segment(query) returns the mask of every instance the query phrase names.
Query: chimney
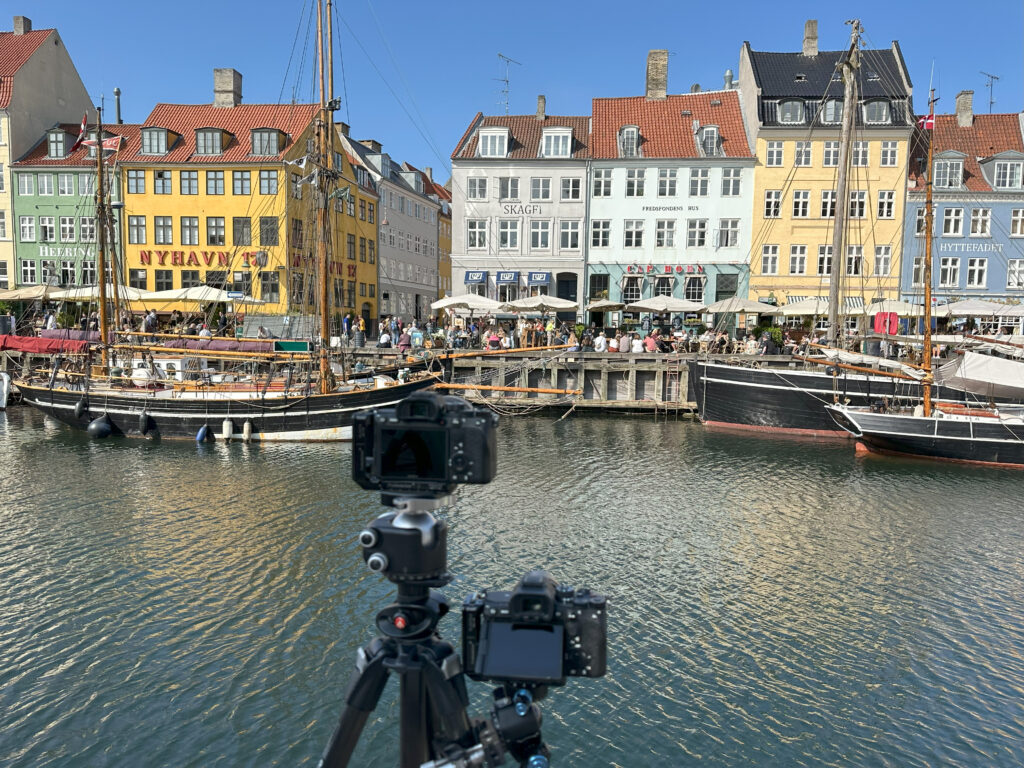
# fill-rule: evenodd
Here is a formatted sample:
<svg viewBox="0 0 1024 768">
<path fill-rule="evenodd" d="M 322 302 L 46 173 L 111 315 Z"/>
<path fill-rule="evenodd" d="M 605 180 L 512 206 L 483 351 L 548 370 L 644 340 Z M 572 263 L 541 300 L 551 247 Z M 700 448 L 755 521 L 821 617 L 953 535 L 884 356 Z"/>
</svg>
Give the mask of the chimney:
<svg viewBox="0 0 1024 768">
<path fill-rule="evenodd" d="M 724 76 L 724 90 L 731 90 L 734 88 L 733 73 L 731 69 L 726 69 Z"/>
<path fill-rule="evenodd" d="M 803 42 L 803 48 L 802 52 L 804 56 L 816 56 L 818 53 L 818 37 L 817 20 L 810 19 L 805 22 L 805 26 Z"/>
<path fill-rule="evenodd" d="M 32 24 L 31 19 L 23 16 L 13 16 L 14 34 L 20 36 L 32 31 Z"/>
<path fill-rule="evenodd" d="M 122 124 L 123 122 L 121 115 L 121 102 L 120 98 L 121 94 L 121 90 L 117 87 L 113 88 L 113 92 L 115 99 L 115 106 L 116 124 Z"/>
<path fill-rule="evenodd" d="M 372 139 L 366 139 L 358 141 L 359 143 L 370 149 L 374 154 L 380 154 L 382 150 L 382 146 L 380 142 L 376 140 Z"/>
<path fill-rule="evenodd" d="M 545 112 L 546 108 L 546 99 L 544 95 L 538 95 L 537 101 L 537 105 L 536 118 L 539 122 L 545 120 L 546 116 Z"/>
<path fill-rule="evenodd" d="M 343 136 L 347 137 L 349 136 L 350 128 L 349 124 L 342 122 L 338 122 L 337 125 L 340 131 Z"/>
<path fill-rule="evenodd" d="M 690 93 L 700 93 L 701 91 L 701 87 L 699 83 L 695 83 L 691 86 L 690 91 Z"/>
<path fill-rule="evenodd" d="M 660 49 L 650 50 L 648 54 L 646 74 L 646 99 L 661 100 L 666 98 L 667 86 L 667 75 L 668 51 Z"/>
<path fill-rule="evenodd" d="M 428 166 L 424 167 L 424 172 L 427 178 L 432 182 L 433 182 L 432 175 L 432 167 Z"/>
<path fill-rule="evenodd" d="M 241 103 L 242 93 L 242 74 L 231 68 L 214 68 L 214 107 L 228 108 L 237 106 Z"/>
<path fill-rule="evenodd" d="M 956 107 L 957 123 L 960 128 L 972 127 L 973 123 L 973 90 L 960 91 L 956 96 Z"/>
</svg>

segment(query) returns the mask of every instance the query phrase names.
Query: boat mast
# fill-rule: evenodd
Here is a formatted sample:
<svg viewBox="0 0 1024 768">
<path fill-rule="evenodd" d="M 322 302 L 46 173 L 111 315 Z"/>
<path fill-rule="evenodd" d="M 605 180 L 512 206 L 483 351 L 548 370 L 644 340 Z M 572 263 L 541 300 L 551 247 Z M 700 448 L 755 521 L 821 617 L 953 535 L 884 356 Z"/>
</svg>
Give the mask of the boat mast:
<svg viewBox="0 0 1024 768">
<path fill-rule="evenodd" d="M 317 135 L 316 192 L 318 239 L 317 248 L 320 286 L 319 287 L 321 349 L 320 350 L 320 393 L 325 394 L 331 391 L 331 374 L 328 354 L 330 341 L 328 291 L 329 268 L 327 243 L 328 231 L 328 210 L 329 200 L 325 159 L 329 157 L 328 138 L 328 112 L 325 94 L 324 42 L 323 33 L 323 5 L 321 0 L 317 0 L 317 27 L 320 112 L 316 128 Z"/>
<path fill-rule="evenodd" d="M 105 374 L 109 369 L 107 303 L 106 288 L 106 265 L 105 256 L 106 238 L 105 227 L 107 214 L 104 190 L 102 123 L 102 108 L 97 106 L 97 136 L 96 143 L 97 165 L 96 202 L 96 216 L 98 228 L 97 268 L 99 276 L 99 290 L 98 294 L 101 364 Z"/>
<path fill-rule="evenodd" d="M 844 85 L 843 120 L 841 129 L 839 162 L 837 178 L 829 293 L 829 345 L 838 347 L 841 342 L 840 314 L 839 310 L 840 288 L 844 262 L 843 251 L 845 220 L 848 212 L 848 168 L 858 103 L 857 96 L 856 73 L 859 66 L 859 49 L 862 27 L 859 20 L 853 20 L 850 45 L 847 54 L 840 63 Z"/>
<path fill-rule="evenodd" d="M 927 165 L 926 167 L 925 250 L 923 269 L 924 295 L 924 321 L 922 366 L 925 372 L 922 381 L 923 403 L 923 416 L 930 417 L 932 408 L 931 395 L 931 385 L 933 380 L 931 330 L 933 217 L 933 198 L 932 165 L 933 140 L 927 129 L 928 121 L 934 117 L 934 90 L 930 90 L 929 109 L 925 124 L 925 135 L 928 140 Z"/>
</svg>

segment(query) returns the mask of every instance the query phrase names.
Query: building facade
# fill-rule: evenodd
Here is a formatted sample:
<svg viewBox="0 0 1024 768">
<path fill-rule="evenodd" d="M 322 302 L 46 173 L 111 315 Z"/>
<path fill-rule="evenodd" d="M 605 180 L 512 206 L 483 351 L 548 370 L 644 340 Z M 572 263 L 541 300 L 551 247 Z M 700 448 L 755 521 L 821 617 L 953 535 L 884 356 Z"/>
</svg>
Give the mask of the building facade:
<svg viewBox="0 0 1024 768">
<path fill-rule="evenodd" d="M 419 171 L 405 169 L 384 152 L 380 143 L 374 140 L 357 141 L 350 138 L 345 127 L 343 138 L 347 151 L 368 175 L 380 199 L 379 236 L 380 250 L 377 276 L 380 316 L 397 315 L 405 321 L 412 319 L 424 321 L 431 312 L 430 305 L 437 295 L 438 213 L 441 205 L 428 192 Z"/>
<path fill-rule="evenodd" d="M 844 88 L 838 63 L 846 51 L 818 51 L 816 22 L 808 21 L 801 53 L 756 52 L 745 42 L 740 53 L 739 83 L 748 135 L 754 137 L 757 163 L 754 179 L 752 227 L 750 297 L 782 304 L 811 296 L 829 296 L 833 258 L 843 258 L 838 265 L 841 293 L 850 308 L 879 297 L 894 298 L 898 295 L 909 140 L 914 126 L 911 110 L 911 82 L 897 42 L 886 49 L 860 51 L 859 94 L 852 149 L 847 168 L 849 192 L 846 200 L 835 200 Z M 845 217 L 845 235 L 841 254 L 832 254 L 833 232 L 836 214 Z"/>
<path fill-rule="evenodd" d="M 97 147 L 84 144 L 71 151 L 81 125 L 57 125 L 50 129 L 30 152 L 12 166 L 13 215 L 15 228 L 17 283 L 23 286 L 45 284 L 65 287 L 95 285 L 98 281 L 97 252 L 99 236 L 96 209 Z M 121 201 L 120 170 L 114 163 L 120 152 L 113 149 L 105 153 L 104 181 L 110 213 L 110 225 L 106 232 L 105 262 L 109 270 L 118 265 L 118 275 L 124 276 L 119 259 L 121 248 Z M 138 139 L 138 125 L 115 124 L 104 130 L 104 141 L 120 136 L 120 145 Z M 96 142 L 96 131 L 91 131 L 89 141 Z"/>
<path fill-rule="evenodd" d="M 455 293 L 475 292 L 504 302 L 541 293 L 579 302 L 584 294 L 589 153 L 589 116 L 547 116 L 545 97 L 539 96 L 536 115 L 490 116 L 476 115 L 452 154 L 452 277 Z"/>
<path fill-rule="evenodd" d="M 901 297 L 918 304 L 922 301 L 925 234 L 925 179 L 923 171 L 927 163 L 927 140 L 933 143 L 933 199 L 932 294 L 938 304 L 970 298 L 1007 302 L 1024 300 L 1024 144 L 1020 114 L 973 114 L 973 91 L 963 91 L 956 96 L 956 114 L 935 115 L 934 130 L 920 131 L 914 147 L 908 189 L 904 239 L 907 244 L 901 276 Z"/>
<path fill-rule="evenodd" d="M 433 178 L 433 171 L 431 167 L 425 167 L 420 173 L 425 193 L 439 204 L 437 235 L 437 298 L 441 298 L 447 295 L 451 295 L 451 233 L 452 229 L 451 208 L 451 191 L 446 187 L 436 182 Z M 417 171 L 414 167 L 407 163 L 403 163 L 403 169 Z"/>
<path fill-rule="evenodd" d="M 53 29 L 33 31 L 30 18 L 15 15 L 13 32 L 0 32 L 0 289 L 12 288 L 17 284 L 18 270 L 15 257 L 14 180 L 11 174 L 11 165 L 32 149 L 47 130 L 59 123 L 73 123 L 77 125 L 86 112 L 91 110 L 91 101 L 58 32 Z"/>
<path fill-rule="evenodd" d="M 594 99 L 589 211 L 587 301 L 606 299 L 627 304 L 659 295 L 683 298 L 704 304 L 745 293 L 749 272 L 747 261 L 751 238 L 750 213 L 754 182 L 754 161 L 743 126 L 738 95 L 735 90 L 666 95 L 668 51 L 650 52 L 646 96 Z"/>
</svg>

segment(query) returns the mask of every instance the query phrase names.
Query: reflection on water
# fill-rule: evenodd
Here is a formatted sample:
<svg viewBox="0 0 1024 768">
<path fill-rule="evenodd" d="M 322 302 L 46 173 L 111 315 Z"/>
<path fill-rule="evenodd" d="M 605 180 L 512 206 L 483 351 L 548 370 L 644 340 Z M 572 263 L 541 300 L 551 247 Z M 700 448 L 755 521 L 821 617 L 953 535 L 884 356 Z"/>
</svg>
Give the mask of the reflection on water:
<svg viewBox="0 0 1024 768">
<path fill-rule="evenodd" d="M 806 442 L 710 432 L 686 422 L 574 417 L 562 422 L 539 418 L 505 419 L 500 428 L 499 478 L 489 486 L 466 487 L 448 513 L 451 567 L 458 577 L 446 592 L 456 605 L 472 588 L 509 588 L 522 573 L 536 567 L 610 595 L 609 675 L 601 680 L 574 680 L 544 701 L 546 736 L 560 765 L 983 765 L 1024 764 L 1024 626 L 1018 605 L 1024 589 L 1024 517 L 1019 504 L 1020 473 L 877 458 L 855 459 L 849 442 Z M 254 446 L 88 440 L 23 408 L 0 416 L 1 507 L 0 519 L 0 764 L 19 766 L 115 765 L 187 765 L 312 765 L 333 728 L 356 646 L 372 638 L 372 616 L 391 599 L 392 587 L 363 567 L 355 536 L 380 509 L 376 497 L 351 483 L 349 446 Z M 391 683 L 353 764 L 395 764 L 397 683 Z M 472 684 L 477 714 L 485 707 L 487 686 Z M 455 615 L 441 624 L 447 638 L 458 640 Z"/>
</svg>

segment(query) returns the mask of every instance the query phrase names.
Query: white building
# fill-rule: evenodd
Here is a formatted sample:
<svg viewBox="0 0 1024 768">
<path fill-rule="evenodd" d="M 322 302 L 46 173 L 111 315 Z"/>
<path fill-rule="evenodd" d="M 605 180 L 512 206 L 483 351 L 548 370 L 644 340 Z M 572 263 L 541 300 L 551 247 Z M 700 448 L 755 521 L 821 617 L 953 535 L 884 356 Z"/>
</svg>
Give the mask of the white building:
<svg viewBox="0 0 1024 768">
<path fill-rule="evenodd" d="M 472 291 L 503 301 L 542 292 L 578 302 L 582 298 L 585 273 L 589 118 L 585 116 L 559 117 L 546 115 L 544 96 L 539 96 L 537 115 L 484 117 L 478 112 L 452 155 L 452 280 L 455 294 Z"/>
<path fill-rule="evenodd" d="M 587 302 L 603 298 L 628 304 L 660 294 L 705 303 L 746 293 L 749 276 L 750 230 L 755 160 L 744 129 L 738 94 L 735 89 L 667 95 L 667 51 L 649 52 L 646 96 L 593 99 L 592 162 L 589 209 Z"/>
<path fill-rule="evenodd" d="M 430 304 L 436 300 L 438 280 L 438 214 L 441 207 L 436 194 L 425 188 L 421 173 L 416 169 L 406 170 L 383 151 L 380 143 L 374 140 L 355 141 L 343 135 L 348 150 L 371 175 L 379 196 L 378 281 L 380 316 L 397 315 L 407 322 L 412 318 L 423 322 L 431 313 Z"/>
</svg>

